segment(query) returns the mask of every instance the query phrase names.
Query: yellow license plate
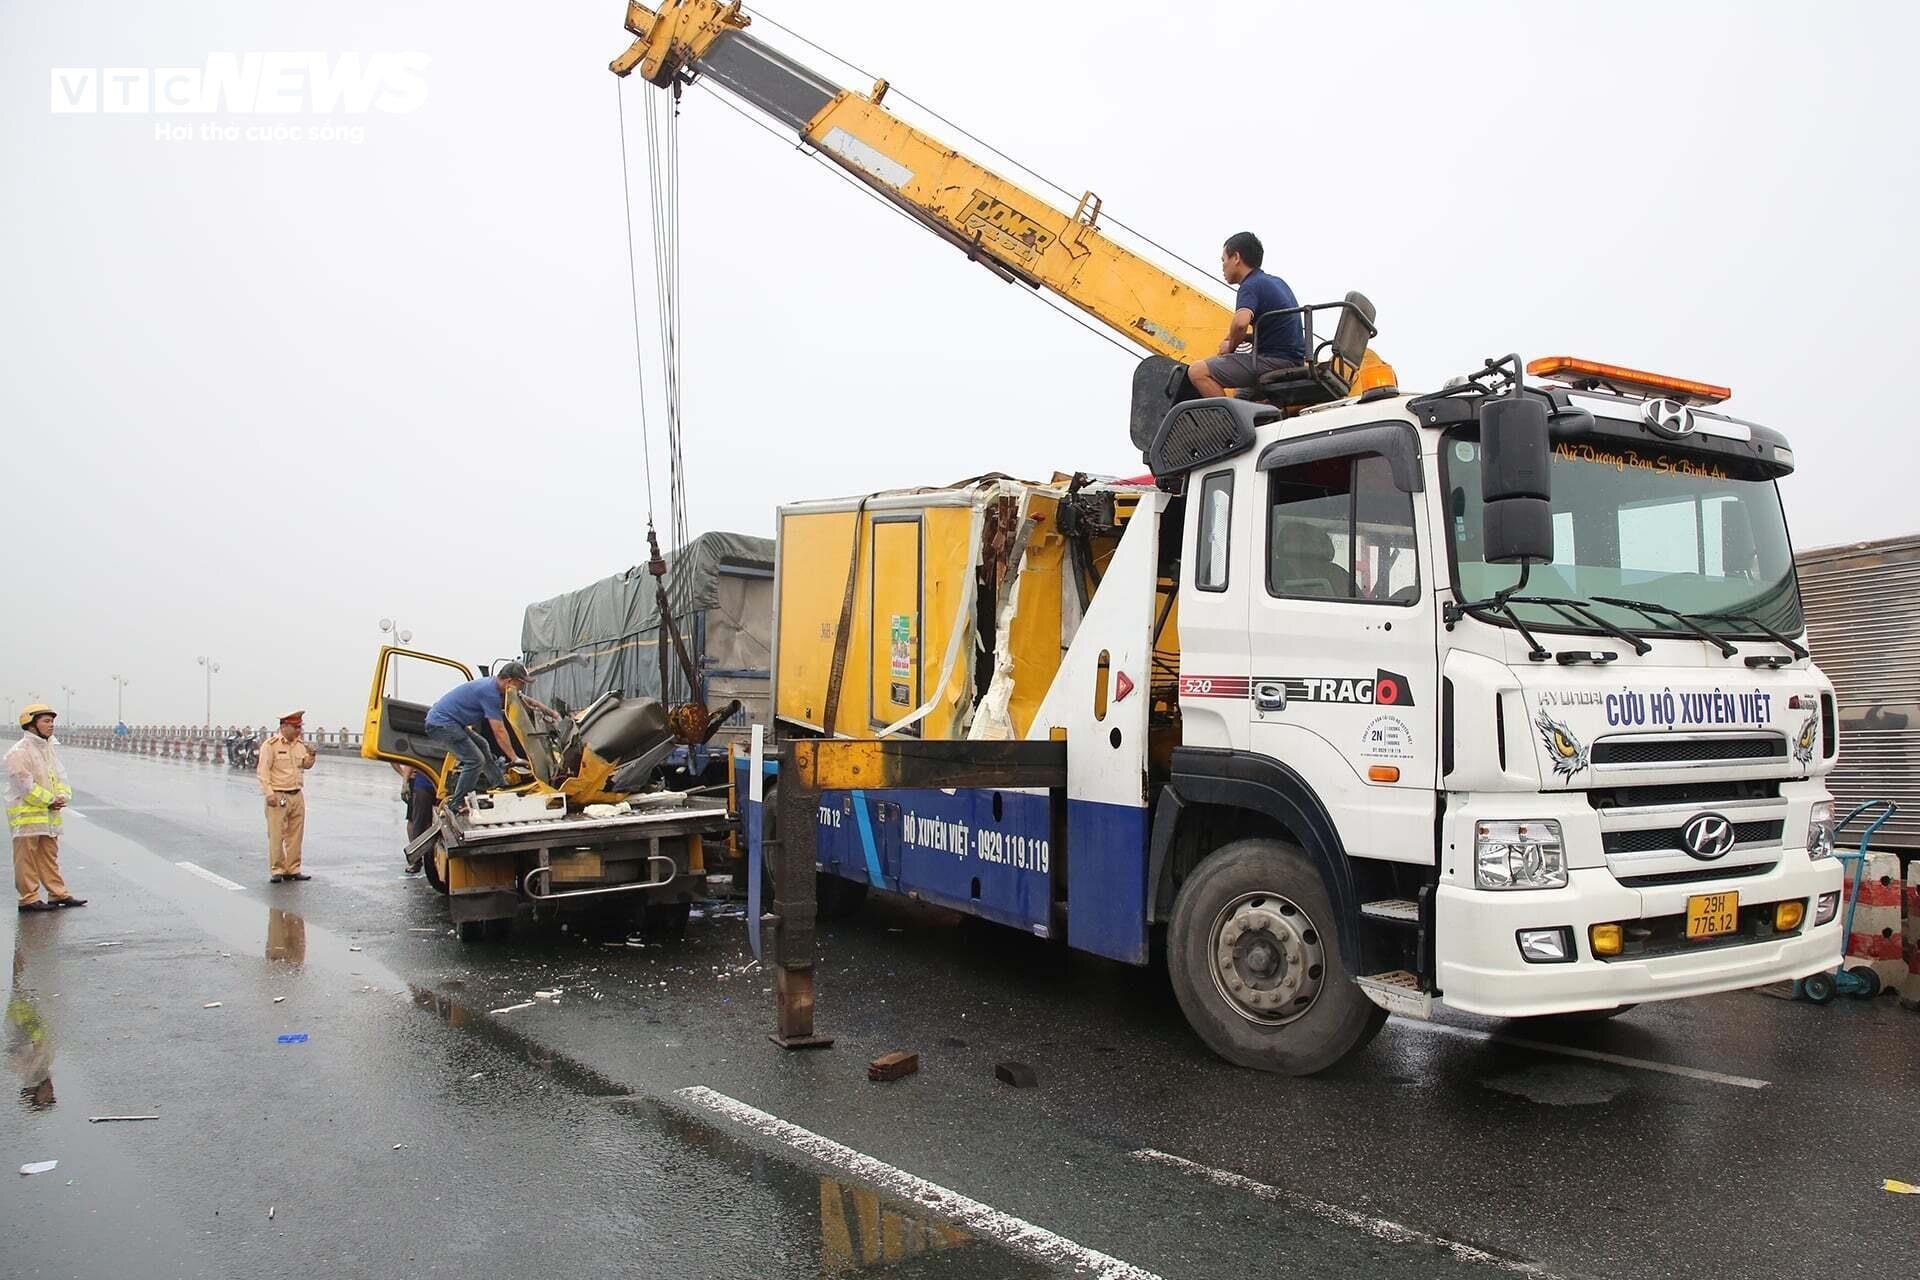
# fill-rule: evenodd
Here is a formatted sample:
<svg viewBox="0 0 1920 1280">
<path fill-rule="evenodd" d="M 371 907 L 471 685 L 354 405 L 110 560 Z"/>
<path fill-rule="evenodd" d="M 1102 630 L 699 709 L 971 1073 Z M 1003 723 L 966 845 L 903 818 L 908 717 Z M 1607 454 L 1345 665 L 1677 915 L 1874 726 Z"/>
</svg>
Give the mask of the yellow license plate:
<svg viewBox="0 0 1920 1280">
<path fill-rule="evenodd" d="M 598 879 L 603 872 L 601 855 L 597 853 L 583 852 L 569 855 L 555 855 L 550 858 L 551 877 L 555 882 Z"/>
<path fill-rule="evenodd" d="M 1704 939 L 1738 931 L 1739 896 L 1737 892 L 1720 893 L 1693 895 L 1687 899 L 1686 922 L 1686 936 L 1688 940 Z"/>
</svg>

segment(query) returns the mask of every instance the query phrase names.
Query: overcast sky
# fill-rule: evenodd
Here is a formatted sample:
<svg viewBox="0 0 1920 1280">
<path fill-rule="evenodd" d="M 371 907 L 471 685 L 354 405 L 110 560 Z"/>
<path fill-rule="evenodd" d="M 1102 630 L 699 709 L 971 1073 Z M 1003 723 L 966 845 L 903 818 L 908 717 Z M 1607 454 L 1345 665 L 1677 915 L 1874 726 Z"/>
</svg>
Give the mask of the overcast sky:
<svg viewBox="0 0 1920 1280">
<path fill-rule="evenodd" d="M 68 701 L 76 719 L 111 718 L 118 672 L 130 722 L 200 722 L 203 655 L 215 658 L 214 721 L 263 721 L 304 706 L 311 725 L 359 724 L 382 616 L 397 616 L 422 646 L 477 662 L 517 651 L 522 607 L 643 560 L 648 501 L 635 377 L 612 58 L 627 46 L 622 3 L 0 2 L 0 417 L 10 509 L 0 695 Z M 1918 5 L 1890 4 L 1066 3 L 980 15 L 892 0 L 776 0 L 766 12 L 892 83 L 1194 261 L 1212 263 L 1224 234 L 1250 227 L 1304 301 L 1368 292 L 1403 388 L 1429 387 L 1497 352 L 1570 353 L 1732 385 L 1734 411 L 1785 430 L 1802 467 L 1783 487 L 1797 541 L 1804 547 L 1913 531 L 1913 424 L 1893 391 L 1914 357 Z M 954 252 L 702 93 L 691 93 L 682 115 L 685 425 L 691 527 L 769 534 L 777 502 L 1007 472 L 1138 469 L 1124 429 L 1130 357 Z M 387 83 L 398 111 L 264 116 L 54 112 L 55 68 L 204 68 L 213 56 L 254 52 L 419 54 Z M 627 84 L 644 319 L 653 332 L 640 95 L 657 92 Z M 359 141 L 202 140 L 203 124 L 362 128 Z M 864 82 L 763 26 L 756 31 L 848 83 Z"/>
</svg>

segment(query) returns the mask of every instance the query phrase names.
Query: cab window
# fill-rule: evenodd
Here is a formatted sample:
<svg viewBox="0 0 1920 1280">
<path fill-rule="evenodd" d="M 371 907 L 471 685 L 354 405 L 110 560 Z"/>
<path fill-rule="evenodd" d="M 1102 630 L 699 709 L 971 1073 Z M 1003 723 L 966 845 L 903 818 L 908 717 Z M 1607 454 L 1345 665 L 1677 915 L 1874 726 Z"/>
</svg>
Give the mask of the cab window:
<svg viewBox="0 0 1920 1280">
<path fill-rule="evenodd" d="M 1388 460 L 1375 452 L 1314 461 L 1270 471 L 1267 531 L 1267 589 L 1272 596 L 1410 606 L 1418 598 L 1419 578 L 1413 526 L 1412 496 L 1394 485 Z"/>
<path fill-rule="evenodd" d="M 1228 584 L 1233 472 L 1223 469 L 1205 476 L 1201 489 L 1196 542 L 1195 588 L 1205 591 L 1224 591 Z"/>
</svg>

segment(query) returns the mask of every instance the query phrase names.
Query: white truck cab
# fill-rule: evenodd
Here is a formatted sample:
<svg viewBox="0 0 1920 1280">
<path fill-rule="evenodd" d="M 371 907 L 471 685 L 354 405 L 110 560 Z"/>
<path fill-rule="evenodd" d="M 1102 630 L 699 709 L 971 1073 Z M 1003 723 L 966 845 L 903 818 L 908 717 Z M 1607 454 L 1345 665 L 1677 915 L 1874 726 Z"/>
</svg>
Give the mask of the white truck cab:
<svg viewBox="0 0 1920 1280">
<path fill-rule="evenodd" d="M 1288 1069 L 1323 1065 L 1366 1040 L 1368 1019 L 1350 1014 L 1316 1030 L 1296 1060 L 1279 1047 L 1345 971 L 1378 1007 L 1421 1015 L 1433 999 L 1485 1016 L 1609 1013 L 1643 1002 L 1754 986 L 1831 967 L 1841 952 L 1828 773 L 1836 755 L 1833 688 L 1809 658 L 1778 481 L 1794 464 L 1780 434 L 1712 411 L 1724 390 L 1562 357 L 1533 362 L 1531 386 L 1512 356 L 1433 395 L 1377 392 L 1293 415 L 1237 400 L 1193 401 L 1170 414 L 1148 453 L 1160 486 L 1185 498 L 1179 589 L 1179 739 L 1169 781 L 1176 816 L 1156 815 L 1150 894 L 1193 894 L 1224 833 L 1265 841 L 1320 871 L 1332 920 L 1245 875 L 1172 916 L 1175 984 L 1198 1030 L 1229 1058 Z M 1182 927 L 1200 933 L 1181 976 Z M 1339 929 L 1344 961 L 1322 934 Z"/>
</svg>

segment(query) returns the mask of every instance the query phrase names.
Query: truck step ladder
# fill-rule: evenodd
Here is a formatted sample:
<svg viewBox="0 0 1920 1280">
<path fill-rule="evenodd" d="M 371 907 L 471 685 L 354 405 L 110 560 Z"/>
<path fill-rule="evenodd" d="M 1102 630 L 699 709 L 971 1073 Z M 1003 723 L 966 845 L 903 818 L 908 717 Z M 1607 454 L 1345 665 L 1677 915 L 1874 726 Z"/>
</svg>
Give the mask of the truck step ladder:
<svg viewBox="0 0 1920 1280">
<path fill-rule="evenodd" d="M 1418 976 L 1402 969 L 1354 979 L 1368 998 L 1391 1014 L 1423 1020 L 1431 1019 L 1432 996 L 1421 990 Z"/>
<path fill-rule="evenodd" d="M 1419 906 L 1415 901 L 1407 899 L 1386 899 L 1364 903 L 1361 908 L 1361 915 L 1367 919 L 1398 923 L 1417 924 L 1419 920 Z"/>
</svg>

